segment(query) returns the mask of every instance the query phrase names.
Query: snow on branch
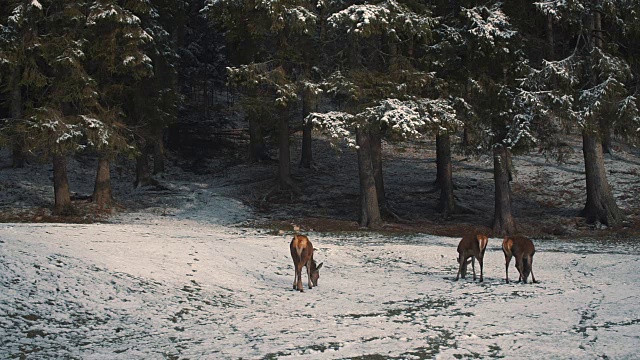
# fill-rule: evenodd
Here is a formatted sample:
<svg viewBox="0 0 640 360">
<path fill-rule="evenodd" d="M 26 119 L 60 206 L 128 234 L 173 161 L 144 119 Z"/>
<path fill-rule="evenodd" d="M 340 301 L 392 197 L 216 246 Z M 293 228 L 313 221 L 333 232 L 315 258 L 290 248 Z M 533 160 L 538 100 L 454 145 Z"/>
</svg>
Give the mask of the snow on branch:
<svg viewBox="0 0 640 360">
<path fill-rule="evenodd" d="M 105 20 L 114 21 L 118 23 L 132 25 L 139 25 L 141 21 L 140 19 L 129 11 L 121 8 L 121 7 L 110 4 L 96 4 L 90 7 L 90 12 L 87 18 L 87 25 L 95 25 L 99 22 Z"/>
<path fill-rule="evenodd" d="M 518 34 L 516 30 L 511 30 L 511 24 L 507 15 L 506 16 L 500 7 L 502 3 L 499 3 L 490 8 L 483 6 L 476 7 L 468 9 L 463 9 L 464 13 L 469 21 L 468 32 L 486 44 L 490 44 L 491 47 L 496 47 L 496 41 L 507 40 L 513 38 Z"/>
<path fill-rule="evenodd" d="M 377 4 L 368 4 L 352 5 L 347 8 L 332 14 L 328 19 L 328 24 L 334 29 L 341 33 L 352 34 L 363 37 L 368 37 L 374 35 L 387 34 L 392 35 L 398 38 L 399 32 L 409 33 L 413 36 L 424 37 L 431 37 L 430 31 L 435 22 L 431 17 L 416 14 L 406 7 L 393 0 L 388 0 Z"/>
<path fill-rule="evenodd" d="M 593 66 L 592 70 L 598 74 L 602 78 L 612 77 L 624 82 L 632 78 L 632 72 L 628 63 L 621 58 L 613 56 L 599 48 L 595 47 L 591 53 L 593 60 Z"/>
<path fill-rule="evenodd" d="M 310 113 L 304 121 L 311 122 L 316 127 L 320 129 L 334 141 L 343 141 L 349 148 L 357 149 L 355 137 L 351 130 L 353 127 L 355 117 L 352 115 L 345 112 L 333 111 L 325 113 Z"/>
<path fill-rule="evenodd" d="M 582 91 L 578 100 L 581 106 L 579 111 L 580 117 L 583 121 L 596 118 L 599 115 L 617 98 L 626 91 L 624 84 L 612 77 L 591 88 Z"/>
<path fill-rule="evenodd" d="M 360 116 L 370 122 L 374 122 L 378 121 L 383 124 L 387 124 L 392 131 L 404 137 L 415 137 L 420 135 L 420 129 L 426 125 L 417 105 L 414 101 L 401 101 L 397 99 L 386 99 L 376 106 L 367 108 L 362 112 Z"/>
<path fill-rule="evenodd" d="M 269 31 L 276 32 L 286 29 L 294 33 L 309 34 L 315 30 L 318 19 L 317 15 L 313 11 L 309 1 L 271 0 L 206 0 L 204 8 L 200 11 L 205 17 L 225 19 L 226 18 L 235 18 L 238 13 L 244 18 L 246 12 L 251 12 L 254 14 L 259 13 L 267 19 L 267 26 Z M 253 22 L 259 23 L 261 19 L 252 19 Z M 237 20 L 231 23 L 238 24 Z"/>
<path fill-rule="evenodd" d="M 531 68 L 531 70 L 527 77 L 521 80 L 521 86 L 531 89 L 544 89 L 550 87 L 560 87 L 572 88 L 578 86 L 581 81 L 580 72 L 581 64 L 581 60 L 577 55 L 574 54 L 564 59 L 557 61 L 549 61 L 543 60 L 541 69 L 535 69 Z"/>
<path fill-rule="evenodd" d="M 546 15 L 550 15 L 554 19 L 557 21 L 567 18 L 571 20 L 572 17 L 567 13 L 571 12 L 584 13 L 586 10 L 585 6 L 579 1 L 563 0 L 555 0 L 553 1 L 545 1 L 535 2 L 534 4 L 537 10 Z"/>
<path fill-rule="evenodd" d="M 333 111 L 325 113 L 311 113 L 305 121 L 311 121 L 313 125 L 321 129 L 334 140 L 343 140 L 350 148 L 356 148 L 353 130 L 358 125 L 384 124 L 393 133 L 403 138 L 417 137 L 422 135 L 423 131 L 428 128 L 438 131 L 448 131 L 462 124 L 457 116 L 451 100 L 447 99 L 426 99 L 402 101 L 398 99 L 385 99 L 376 105 L 368 107 L 356 114 Z"/>
<path fill-rule="evenodd" d="M 639 99 L 635 96 L 631 95 L 622 100 L 618 105 L 616 112 L 617 118 L 624 120 L 630 120 L 633 125 L 637 127 L 635 131 L 636 133 L 640 133 L 640 111 L 638 105 Z"/>
</svg>

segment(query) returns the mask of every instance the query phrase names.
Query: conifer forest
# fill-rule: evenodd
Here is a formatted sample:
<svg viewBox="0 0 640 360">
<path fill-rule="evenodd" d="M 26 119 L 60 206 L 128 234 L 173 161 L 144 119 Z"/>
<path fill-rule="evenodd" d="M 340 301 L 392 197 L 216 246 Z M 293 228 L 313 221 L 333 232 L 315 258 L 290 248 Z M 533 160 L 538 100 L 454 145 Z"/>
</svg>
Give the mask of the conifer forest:
<svg viewBox="0 0 640 360">
<path fill-rule="evenodd" d="M 53 214 L 74 214 L 73 191 L 68 181 L 68 158 L 95 157 L 95 182 L 89 198 L 98 208 L 108 208 L 119 197 L 111 188 L 112 166 L 127 159 L 136 168 L 134 186 L 154 184 L 154 174 L 163 173 L 168 152 L 191 155 L 197 163 L 206 149 L 247 164 L 267 162 L 277 163 L 273 186 L 264 190 L 263 202 L 305 197 L 305 189 L 292 175 L 292 163 L 313 170 L 313 140 L 319 138 L 333 146 L 358 155 L 353 170 L 359 190 L 352 218 L 362 228 L 379 229 L 385 220 L 404 220 L 413 210 L 396 211 L 385 192 L 383 145 L 434 140 L 436 171 L 432 190 L 440 195 L 429 205 L 444 219 L 469 211 L 469 204 L 458 204 L 451 155 L 486 156 L 492 161 L 494 218 L 487 224 L 496 235 L 516 233 L 511 184 L 514 158 L 534 151 L 544 155 L 548 162 L 562 163 L 569 142 L 576 141 L 583 156 L 585 189 L 579 214 L 587 223 L 616 227 L 630 222 L 614 196 L 604 159 L 622 146 L 636 156 L 640 131 L 639 92 L 640 48 L 640 3 L 630 0 L 582 1 L 410 1 L 151 0 L 105 1 L 9 0 L 0 5 L 1 143 L 13 169 L 30 163 L 52 165 Z M 299 159 L 292 157 L 291 146 L 299 147 Z"/>
</svg>

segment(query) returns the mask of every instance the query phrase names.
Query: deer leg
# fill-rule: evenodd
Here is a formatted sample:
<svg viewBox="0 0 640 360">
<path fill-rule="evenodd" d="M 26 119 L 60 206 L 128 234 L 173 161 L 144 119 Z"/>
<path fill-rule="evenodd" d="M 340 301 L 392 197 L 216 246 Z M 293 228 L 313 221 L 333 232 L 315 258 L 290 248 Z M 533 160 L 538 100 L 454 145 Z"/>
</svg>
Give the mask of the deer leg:
<svg viewBox="0 0 640 360">
<path fill-rule="evenodd" d="M 519 277 L 519 282 L 523 281 L 524 278 L 522 273 L 523 271 L 522 258 L 516 256 L 516 268 L 519 272 L 520 276 Z"/>
<path fill-rule="evenodd" d="M 311 280 L 310 271 L 310 267 L 308 263 L 306 267 L 306 268 L 308 283 L 308 288 L 311 289 L 312 289 L 313 285 Z"/>
<path fill-rule="evenodd" d="M 508 274 L 508 270 L 511 259 L 512 256 L 510 256 L 505 253 L 505 260 L 506 266 L 505 264 L 506 276 L 506 282 L 508 285 L 509 281 Z"/>
<path fill-rule="evenodd" d="M 297 290 L 301 291 L 299 292 L 304 292 L 301 277 L 302 271 L 302 267 L 305 265 L 301 263 L 296 267 L 297 283 Z"/>
<path fill-rule="evenodd" d="M 297 266 L 295 262 L 294 263 L 294 272 L 293 289 L 296 290 L 297 288 Z"/>
<path fill-rule="evenodd" d="M 478 260 L 480 267 L 480 282 L 483 282 L 483 257 L 479 257 Z"/>
<path fill-rule="evenodd" d="M 476 280 L 475 263 L 475 256 L 472 256 L 471 259 L 472 266 L 473 278 L 474 282 Z"/>
<path fill-rule="evenodd" d="M 459 268 L 456 276 L 455 281 L 459 281 L 458 280 L 462 272 L 463 266 L 466 260 L 461 259 L 461 257 L 459 257 L 458 260 L 459 264 Z"/>
<path fill-rule="evenodd" d="M 535 279 L 532 268 L 533 257 L 532 255 L 529 259 L 530 267 L 531 267 L 531 271 L 532 283 L 537 283 L 537 281 Z"/>
</svg>

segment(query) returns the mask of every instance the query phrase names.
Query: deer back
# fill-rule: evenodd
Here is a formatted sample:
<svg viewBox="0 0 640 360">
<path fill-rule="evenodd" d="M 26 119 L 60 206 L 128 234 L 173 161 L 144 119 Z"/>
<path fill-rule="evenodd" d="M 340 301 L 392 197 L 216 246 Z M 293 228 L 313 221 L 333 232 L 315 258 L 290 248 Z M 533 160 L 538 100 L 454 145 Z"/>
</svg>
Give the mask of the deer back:
<svg viewBox="0 0 640 360">
<path fill-rule="evenodd" d="M 457 250 L 460 255 L 464 255 L 469 256 L 473 255 L 476 256 L 482 254 L 486 248 L 488 241 L 488 237 L 485 235 L 477 233 L 474 233 L 463 236 L 458 246 Z"/>
<path fill-rule="evenodd" d="M 513 236 L 506 236 L 503 241 L 503 249 L 506 254 L 518 257 L 527 256 L 532 256 L 535 252 L 535 248 L 533 242 L 529 239 L 523 236 L 519 235 Z"/>
<path fill-rule="evenodd" d="M 306 236 L 302 235 L 295 235 L 292 240 L 290 244 L 290 250 L 293 261 L 297 264 L 301 262 L 306 264 L 313 259 L 313 253 L 314 249 L 312 244 Z"/>
</svg>

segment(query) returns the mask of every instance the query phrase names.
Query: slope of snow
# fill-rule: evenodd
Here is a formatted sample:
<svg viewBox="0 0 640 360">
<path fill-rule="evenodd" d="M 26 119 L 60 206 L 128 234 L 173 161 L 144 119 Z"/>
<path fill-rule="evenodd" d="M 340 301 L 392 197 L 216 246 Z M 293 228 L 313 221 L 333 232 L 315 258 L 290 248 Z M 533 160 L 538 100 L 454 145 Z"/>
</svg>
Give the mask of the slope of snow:
<svg viewBox="0 0 640 360">
<path fill-rule="evenodd" d="M 575 243 L 538 240 L 533 272 L 539 284 L 504 284 L 504 262 L 499 239 L 491 239 L 485 259 L 485 282 L 481 284 L 468 279 L 455 282 L 457 239 L 431 236 L 392 237 L 370 234 L 349 235 L 309 234 L 317 249 L 315 259 L 324 263 L 318 287 L 301 293 L 292 290 L 293 272 L 288 246 L 290 235 L 275 236 L 259 231 L 204 222 L 206 210 L 202 210 L 194 219 L 149 215 L 140 221 L 122 217 L 117 224 L 1 224 L 0 234 L 0 358 L 72 358 L 97 359 L 170 358 L 288 358 L 326 359 L 376 355 L 382 358 L 522 357 L 543 359 L 558 358 L 633 358 L 640 343 L 640 277 L 636 276 L 640 260 L 638 247 L 615 243 L 605 247 L 586 241 Z M 511 279 L 518 277 L 512 262 Z"/>
</svg>

